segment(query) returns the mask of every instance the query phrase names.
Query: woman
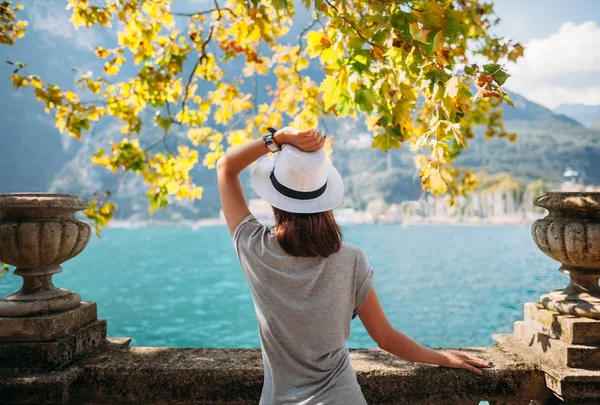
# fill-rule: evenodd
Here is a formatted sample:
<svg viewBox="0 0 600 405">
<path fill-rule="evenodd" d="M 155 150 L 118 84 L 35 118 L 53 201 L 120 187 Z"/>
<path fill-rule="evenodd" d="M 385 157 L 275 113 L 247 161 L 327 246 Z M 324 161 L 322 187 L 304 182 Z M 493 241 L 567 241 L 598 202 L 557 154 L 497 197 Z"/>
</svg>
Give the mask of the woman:
<svg viewBox="0 0 600 405">
<path fill-rule="evenodd" d="M 393 328 L 386 318 L 373 286 L 373 271 L 363 251 L 357 247 L 342 241 L 342 233 L 331 212 L 343 199 L 343 183 L 337 170 L 328 163 L 323 150 L 324 138 L 316 129 L 302 131 L 287 127 L 248 144 L 229 153 L 218 162 L 218 182 L 223 210 L 244 273 L 249 283 L 257 314 L 264 366 L 264 382 L 260 404 L 366 404 L 350 362 L 346 342 L 349 336 L 351 319 L 358 315 L 369 334 L 381 349 L 407 360 L 469 370 L 482 375 L 478 367 L 489 367 L 488 362 L 463 354 L 442 353 L 422 346 Z M 275 152 L 275 158 L 267 157 L 259 162 L 253 173 L 253 185 L 258 195 L 273 206 L 276 223 L 274 229 L 267 228 L 258 222 L 248 209 L 238 176 L 240 172 L 269 151 Z"/>
</svg>

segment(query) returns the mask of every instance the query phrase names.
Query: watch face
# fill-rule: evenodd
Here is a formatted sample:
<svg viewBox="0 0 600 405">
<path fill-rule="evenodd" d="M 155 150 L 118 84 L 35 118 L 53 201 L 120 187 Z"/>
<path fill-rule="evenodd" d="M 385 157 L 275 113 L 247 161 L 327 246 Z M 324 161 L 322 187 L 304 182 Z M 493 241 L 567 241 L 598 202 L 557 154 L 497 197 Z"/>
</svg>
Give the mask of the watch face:
<svg viewBox="0 0 600 405">
<path fill-rule="evenodd" d="M 279 151 L 279 148 L 274 144 L 273 139 L 273 135 L 271 134 L 264 136 L 264 143 L 268 150 L 272 152 L 276 152 Z"/>
</svg>

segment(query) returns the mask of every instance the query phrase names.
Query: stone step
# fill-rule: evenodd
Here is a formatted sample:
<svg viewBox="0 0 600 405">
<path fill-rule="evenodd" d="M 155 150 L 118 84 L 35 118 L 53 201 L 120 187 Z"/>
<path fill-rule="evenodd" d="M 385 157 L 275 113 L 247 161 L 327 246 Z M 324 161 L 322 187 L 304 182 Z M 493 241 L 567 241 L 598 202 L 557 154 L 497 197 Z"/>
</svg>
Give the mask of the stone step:
<svg viewBox="0 0 600 405">
<path fill-rule="evenodd" d="M 47 315 L 7 318 L 9 317 L 0 317 L 0 342 L 20 342 L 51 341 L 59 339 L 72 333 L 92 323 L 97 320 L 97 306 L 95 302 L 81 302 L 77 308 L 68 311 Z"/>
<path fill-rule="evenodd" d="M 33 342 L 0 342 L 0 369 L 39 370 L 51 370 L 59 368 L 97 347 L 106 343 L 106 335 L 107 331 L 106 320 L 100 319 L 68 335 L 53 341 Z"/>
<path fill-rule="evenodd" d="M 539 303 L 530 303 L 524 304 L 524 322 L 534 329 L 556 339 L 560 339 L 568 344 L 585 345 L 600 345 L 600 321 L 596 320 L 568 315 L 563 315 L 545 308 Z"/>
<path fill-rule="evenodd" d="M 127 337 L 117 337 L 113 338 L 107 338 L 106 341 L 107 343 L 116 347 L 125 348 L 129 347 L 132 340 L 131 338 Z"/>
<path fill-rule="evenodd" d="M 564 403 L 576 405 L 583 405 L 600 404 L 600 370 L 577 368 L 571 368 L 560 365 L 555 362 L 549 361 L 551 356 L 541 351 L 533 349 L 529 346 L 518 339 L 513 335 L 494 335 L 493 338 L 497 347 L 509 355 L 515 356 L 523 361 L 527 363 L 534 364 L 536 368 L 543 372 L 546 386 L 553 391 L 556 396 L 564 401 Z"/>
<path fill-rule="evenodd" d="M 522 321 L 517 321 L 514 325 L 514 337 L 529 347 L 541 354 L 550 361 L 558 365 L 571 368 L 575 368 L 596 369 L 600 368 L 600 348 L 592 346 L 570 344 L 539 331 Z"/>
</svg>

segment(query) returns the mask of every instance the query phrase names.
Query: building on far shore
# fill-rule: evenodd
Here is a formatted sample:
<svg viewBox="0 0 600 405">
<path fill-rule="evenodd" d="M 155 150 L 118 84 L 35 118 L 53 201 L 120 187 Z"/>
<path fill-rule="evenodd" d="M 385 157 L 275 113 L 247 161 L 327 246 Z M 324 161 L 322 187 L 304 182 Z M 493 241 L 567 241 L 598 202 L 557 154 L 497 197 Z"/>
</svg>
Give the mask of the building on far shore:
<svg viewBox="0 0 600 405">
<path fill-rule="evenodd" d="M 595 192 L 600 191 L 600 186 L 592 185 L 587 185 L 583 184 L 583 180 L 578 171 L 576 171 L 568 167 L 565 171 L 563 175 L 566 181 L 562 183 L 560 187 L 560 191 L 577 192 Z"/>
<path fill-rule="evenodd" d="M 397 204 L 392 204 L 384 209 L 381 213 L 375 216 L 369 212 L 357 210 L 353 208 L 339 208 L 334 210 L 334 215 L 337 222 L 341 225 L 348 225 L 369 224 L 380 223 L 389 224 L 402 222 L 402 207 Z M 261 199 L 249 199 L 248 206 L 252 214 L 262 223 L 269 226 L 275 223 L 274 215 L 271 205 Z M 219 215 L 219 220 L 225 221 L 222 209 Z"/>
</svg>

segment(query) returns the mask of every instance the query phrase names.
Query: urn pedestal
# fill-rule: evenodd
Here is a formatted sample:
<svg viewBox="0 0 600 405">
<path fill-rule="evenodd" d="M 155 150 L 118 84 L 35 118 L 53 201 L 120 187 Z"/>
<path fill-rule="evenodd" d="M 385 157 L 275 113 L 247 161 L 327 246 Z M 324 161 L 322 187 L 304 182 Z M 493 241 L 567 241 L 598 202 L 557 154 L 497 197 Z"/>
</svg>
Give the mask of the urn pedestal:
<svg viewBox="0 0 600 405">
<path fill-rule="evenodd" d="M 524 320 L 515 322 L 513 335 L 494 335 L 497 346 L 538 364 L 544 372 L 547 385 L 557 397 L 569 403 L 600 403 L 600 289 L 598 282 L 600 275 L 600 193 L 549 192 L 535 199 L 533 204 L 548 209 L 548 215 L 532 225 L 532 237 L 542 252 L 561 263 L 560 271 L 571 278 L 567 287 L 542 295 L 539 303 L 526 303 L 524 307 Z"/>
<path fill-rule="evenodd" d="M 573 315 L 596 319 L 600 319 L 600 287 L 598 283 L 600 276 L 600 193 L 549 193 L 537 198 L 533 203 L 548 210 L 550 215 L 535 222 L 532 228 L 533 238 L 537 245 L 545 254 L 561 263 L 560 271 L 570 277 L 570 283 L 566 288 L 550 292 L 541 297 L 541 302 L 545 308 L 567 315 Z"/>
<path fill-rule="evenodd" d="M 46 370 L 60 367 L 68 363 L 75 357 L 104 342 L 106 337 L 106 321 L 97 319 L 96 303 L 83 302 L 77 293 L 53 286 L 52 276 L 62 271 L 61 264 L 81 253 L 89 241 L 91 233 L 90 226 L 77 220 L 73 214 L 87 207 L 87 202 L 72 195 L 37 193 L 20 193 L 16 194 L 0 194 L 0 261 L 17 267 L 13 274 L 23 277 L 23 284 L 20 290 L 0 299 L 0 369 L 36 369 Z"/>
</svg>

